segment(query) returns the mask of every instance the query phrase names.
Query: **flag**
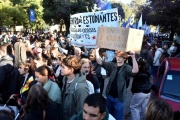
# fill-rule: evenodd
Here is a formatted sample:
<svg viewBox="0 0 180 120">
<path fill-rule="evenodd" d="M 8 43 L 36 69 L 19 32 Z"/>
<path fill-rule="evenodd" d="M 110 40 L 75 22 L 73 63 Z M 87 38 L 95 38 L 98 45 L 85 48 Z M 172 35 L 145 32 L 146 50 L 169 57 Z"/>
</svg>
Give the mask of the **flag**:
<svg viewBox="0 0 180 120">
<path fill-rule="evenodd" d="M 158 37 L 159 33 L 159 24 L 156 28 L 155 33 L 156 33 L 156 37 Z"/>
<path fill-rule="evenodd" d="M 126 28 L 132 28 L 133 27 L 134 19 L 134 14 L 132 14 L 128 19 L 128 21 L 126 23 Z"/>
<path fill-rule="evenodd" d="M 141 16 L 138 22 L 138 26 L 137 28 L 138 30 L 141 26 L 142 28 L 142 13 Z"/>
<path fill-rule="evenodd" d="M 128 23 L 124 22 L 121 24 L 123 25 L 121 26 L 126 28 L 127 24 Z"/>
<path fill-rule="evenodd" d="M 150 26 L 146 26 L 145 32 L 145 36 L 146 35 L 150 34 L 151 30 Z"/>
<path fill-rule="evenodd" d="M 35 11 L 31 9 L 30 8 L 29 13 L 30 22 L 35 22 Z"/>
<path fill-rule="evenodd" d="M 156 28 L 156 29 L 155 33 L 159 33 L 159 24 Z"/>
<path fill-rule="evenodd" d="M 150 34 L 150 43 L 152 43 L 153 39 L 153 34 Z"/>
<path fill-rule="evenodd" d="M 138 22 L 136 22 L 133 26 L 133 28 L 137 29 L 138 25 Z"/>
</svg>

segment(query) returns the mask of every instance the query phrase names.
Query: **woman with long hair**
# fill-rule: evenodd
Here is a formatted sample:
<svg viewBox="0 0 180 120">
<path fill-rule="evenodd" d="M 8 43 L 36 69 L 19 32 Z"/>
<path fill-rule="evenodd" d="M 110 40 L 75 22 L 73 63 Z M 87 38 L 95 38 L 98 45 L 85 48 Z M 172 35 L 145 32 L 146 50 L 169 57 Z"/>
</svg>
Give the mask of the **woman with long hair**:
<svg viewBox="0 0 180 120">
<path fill-rule="evenodd" d="M 52 101 L 49 99 L 47 91 L 40 85 L 37 84 L 37 85 L 32 86 L 32 87 L 29 92 L 26 103 L 25 103 L 24 107 L 24 111 L 22 116 L 22 120 L 60 120 L 60 108 L 57 103 Z"/>
<path fill-rule="evenodd" d="M 131 111 L 131 118 L 132 120 L 136 120 L 145 119 L 145 112 L 147 104 L 150 98 L 151 85 L 150 78 L 150 73 L 148 65 L 146 61 L 146 60 L 141 57 L 137 60 L 139 68 L 139 72 L 137 74 L 133 75 L 133 81 L 131 90 L 133 94 L 130 107 Z"/>
</svg>

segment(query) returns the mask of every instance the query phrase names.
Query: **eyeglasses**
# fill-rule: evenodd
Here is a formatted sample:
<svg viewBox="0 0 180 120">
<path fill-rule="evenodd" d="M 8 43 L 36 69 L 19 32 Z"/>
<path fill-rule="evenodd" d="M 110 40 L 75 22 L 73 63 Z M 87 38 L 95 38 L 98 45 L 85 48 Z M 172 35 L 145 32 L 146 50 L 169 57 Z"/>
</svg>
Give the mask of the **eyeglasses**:
<svg viewBox="0 0 180 120">
<path fill-rule="evenodd" d="M 90 68 L 90 66 L 86 67 L 82 67 L 85 69 Z"/>
</svg>

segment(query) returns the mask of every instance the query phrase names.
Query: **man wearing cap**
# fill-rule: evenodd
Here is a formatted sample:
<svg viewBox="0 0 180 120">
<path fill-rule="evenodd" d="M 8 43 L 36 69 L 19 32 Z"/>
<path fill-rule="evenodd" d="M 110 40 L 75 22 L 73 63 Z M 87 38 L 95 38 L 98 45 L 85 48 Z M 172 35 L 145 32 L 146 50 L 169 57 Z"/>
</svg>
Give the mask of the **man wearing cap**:
<svg viewBox="0 0 180 120">
<path fill-rule="evenodd" d="M 135 73 L 139 73 L 137 72 L 139 71 L 137 62 L 135 58 L 135 53 L 131 51 L 131 55 L 129 55 L 132 59 L 133 63 L 132 67 L 129 65 L 125 63 L 125 61 L 128 57 L 128 55 L 126 52 L 120 51 L 116 51 L 115 54 L 116 62 L 104 62 L 99 55 L 99 48 L 97 48 L 96 51 L 96 59 L 97 63 L 101 65 L 104 69 L 110 73 L 110 78 L 109 83 L 107 86 L 106 92 L 107 100 L 107 107 L 109 111 L 109 113 L 113 115 L 113 118 L 114 116 L 116 120 L 124 120 L 124 102 L 126 97 L 127 91 L 126 81 L 128 80 L 130 76 L 131 76 Z"/>
</svg>

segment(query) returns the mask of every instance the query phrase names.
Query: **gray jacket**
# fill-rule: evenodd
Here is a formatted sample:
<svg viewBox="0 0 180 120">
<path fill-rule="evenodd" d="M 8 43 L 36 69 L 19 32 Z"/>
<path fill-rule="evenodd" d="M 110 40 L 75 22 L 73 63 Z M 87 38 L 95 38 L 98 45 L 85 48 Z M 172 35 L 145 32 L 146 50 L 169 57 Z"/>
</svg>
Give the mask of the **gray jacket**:
<svg viewBox="0 0 180 120">
<path fill-rule="evenodd" d="M 133 74 L 132 72 L 132 68 L 131 66 L 126 64 L 125 62 L 120 69 L 118 73 L 117 82 L 118 93 L 118 97 L 119 101 L 124 101 L 126 97 L 127 92 L 126 85 L 126 81 L 130 79 L 130 78 Z M 102 67 L 105 68 L 109 73 L 110 71 L 110 77 L 109 84 L 107 86 L 106 92 L 106 96 L 108 96 L 111 86 L 112 83 L 116 75 L 117 70 L 117 66 L 116 63 L 110 62 L 102 62 Z"/>
<path fill-rule="evenodd" d="M 81 74 L 76 74 L 75 78 L 74 79 L 70 84 L 68 88 L 66 90 L 65 88 L 67 80 L 67 77 L 64 77 L 63 82 L 62 95 L 63 105 L 62 103 L 63 107 L 63 120 L 69 120 L 73 115 L 77 114 L 82 110 L 84 101 L 85 99 L 89 94 L 88 84 L 87 84 L 85 76 L 80 73 Z"/>
<path fill-rule="evenodd" d="M 61 96 L 61 91 L 59 87 L 56 83 L 51 81 L 52 80 L 48 80 L 47 82 L 43 87 L 47 92 L 49 97 L 51 100 L 56 102 L 60 104 L 62 103 Z"/>
</svg>

